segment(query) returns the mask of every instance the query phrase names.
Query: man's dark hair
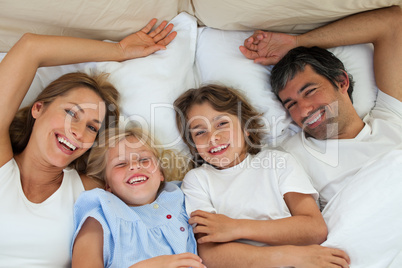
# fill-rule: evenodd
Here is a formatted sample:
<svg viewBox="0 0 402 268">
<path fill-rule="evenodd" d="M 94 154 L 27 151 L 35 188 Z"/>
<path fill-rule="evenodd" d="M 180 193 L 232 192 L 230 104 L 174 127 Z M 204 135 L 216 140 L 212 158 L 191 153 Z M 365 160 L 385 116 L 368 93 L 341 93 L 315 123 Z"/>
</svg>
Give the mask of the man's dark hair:
<svg viewBox="0 0 402 268">
<path fill-rule="evenodd" d="M 271 74 L 271 84 L 273 92 L 278 96 L 279 92 L 284 89 L 288 81 L 292 80 L 297 73 L 304 71 L 306 65 L 311 66 L 316 73 L 325 77 L 336 87 L 336 82 L 340 82 L 345 71 L 348 75 L 349 83 L 348 95 L 353 102 L 352 95 L 354 82 L 352 75 L 346 72 L 344 65 L 334 54 L 325 49 L 317 47 L 308 48 L 306 47 L 298 47 L 289 51 L 273 68 Z"/>
</svg>

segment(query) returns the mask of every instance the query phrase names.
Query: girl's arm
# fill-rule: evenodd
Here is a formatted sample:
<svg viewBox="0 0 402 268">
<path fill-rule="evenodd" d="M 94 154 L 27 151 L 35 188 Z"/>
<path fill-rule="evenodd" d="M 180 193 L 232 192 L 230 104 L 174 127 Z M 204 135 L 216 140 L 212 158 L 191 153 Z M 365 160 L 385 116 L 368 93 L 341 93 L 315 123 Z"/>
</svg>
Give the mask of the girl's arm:
<svg viewBox="0 0 402 268">
<path fill-rule="evenodd" d="M 164 255 L 151 258 L 137 263 L 128 268 L 162 268 L 160 267 L 169 268 L 191 268 L 189 267 L 198 268 L 205 268 L 200 257 L 194 254 L 190 253 L 181 253 L 183 254 L 168 255 Z"/>
<path fill-rule="evenodd" d="M 164 22 L 152 32 L 151 30 L 157 21 L 154 19 L 140 31 L 133 34 L 125 38 L 118 43 L 113 43 L 79 38 L 55 36 L 47 36 L 31 34 L 25 34 L 12 48 L 7 54 L 0 64 L 0 113 L 3 116 L 0 122 L 0 167 L 13 157 L 8 131 L 11 123 L 20 105 L 32 82 L 38 67 L 94 61 L 121 61 L 129 59 L 147 56 L 158 50 L 163 49 L 175 38 L 176 32 L 169 33 L 172 29 L 174 25 L 164 26 L 168 23 Z"/>
<path fill-rule="evenodd" d="M 72 256 L 72 267 L 90 267 L 97 268 L 95 267 L 104 268 L 103 257 L 103 230 L 101 224 L 95 219 L 91 217 L 88 217 L 82 226 L 74 242 Z"/>
<path fill-rule="evenodd" d="M 274 220 L 261 220 L 233 219 L 221 214 L 214 214 L 199 210 L 192 213 L 189 222 L 191 224 L 198 223 L 194 230 L 194 234 L 204 234 L 197 241 L 199 244 L 211 242 L 225 242 L 234 241 L 240 239 L 246 239 L 265 243 L 271 245 L 286 245 L 288 244 L 297 245 L 320 244 L 326 240 L 327 232 L 327 228 L 316 203 L 311 195 L 290 192 L 285 194 L 284 199 L 293 217 Z"/>
</svg>

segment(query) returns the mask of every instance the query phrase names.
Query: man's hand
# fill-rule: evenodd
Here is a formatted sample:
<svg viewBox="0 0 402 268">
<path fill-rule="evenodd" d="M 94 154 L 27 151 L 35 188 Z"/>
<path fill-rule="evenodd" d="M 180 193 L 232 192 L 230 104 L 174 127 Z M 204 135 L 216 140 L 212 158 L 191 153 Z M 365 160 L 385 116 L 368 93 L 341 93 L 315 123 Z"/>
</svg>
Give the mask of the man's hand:
<svg viewBox="0 0 402 268">
<path fill-rule="evenodd" d="M 254 60 L 254 62 L 264 65 L 274 65 L 290 50 L 297 47 L 297 36 L 288 35 L 288 34 L 268 32 L 256 30 L 253 35 L 248 38 L 244 41 L 244 45 L 239 48 L 242 53 L 246 58 Z"/>
</svg>

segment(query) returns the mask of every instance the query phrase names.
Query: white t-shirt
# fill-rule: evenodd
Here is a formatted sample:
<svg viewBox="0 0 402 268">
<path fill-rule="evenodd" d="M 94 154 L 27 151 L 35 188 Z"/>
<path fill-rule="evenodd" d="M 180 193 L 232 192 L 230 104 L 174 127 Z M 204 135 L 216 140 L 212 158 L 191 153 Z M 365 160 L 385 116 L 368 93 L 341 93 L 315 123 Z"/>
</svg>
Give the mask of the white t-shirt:
<svg viewBox="0 0 402 268">
<path fill-rule="evenodd" d="M 201 210 L 214 213 L 222 214 L 235 219 L 270 220 L 290 217 L 291 215 L 283 197 L 287 192 L 296 192 L 306 194 L 312 194 L 315 199 L 318 199 L 318 194 L 311 184 L 309 178 L 303 169 L 290 154 L 284 152 L 273 150 L 265 150 L 256 155 L 250 155 L 238 165 L 230 168 L 219 170 L 210 165 L 205 164 L 188 172 L 183 180 L 182 189 L 185 195 L 186 210 L 189 215 L 196 210 Z M 256 245 L 263 245 L 254 241 L 246 241 Z"/>
<path fill-rule="evenodd" d="M 358 172 L 363 165 L 395 149 L 402 149 L 402 102 L 380 91 L 379 91 L 375 107 L 363 120 L 365 125 L 359 134 L 353 139 L 340 139 L 318 140 L 310 137 L 306 138 L 302 132 L 295 135 L 283 144 L 283 148 L 290 153 L 299 161 L 311 178 L 314 186 L 320 194 L 320 200 L 322 209 L 329 201 L 347 182 L 346 178 L 352 176 Z"/>
<path fill-rule="evenodd" d="M 12 159 L 0 168 L 0 267 L 5 267 L 9 268 L 16 267 L 44 268 L 71 267 L 71 256 L 70 252 L 73 233 L 74 229 L 73 218 L 73 208 L 75 200 L 84 189 L 82 182 L 77 172 L 73 169 L 65 169 L 62 183 L 58 190 L 46 200 L 39 204 L 30 202 L 25 196 L 21 185 L 19 168 L 14 159 Z"/>
</svg>

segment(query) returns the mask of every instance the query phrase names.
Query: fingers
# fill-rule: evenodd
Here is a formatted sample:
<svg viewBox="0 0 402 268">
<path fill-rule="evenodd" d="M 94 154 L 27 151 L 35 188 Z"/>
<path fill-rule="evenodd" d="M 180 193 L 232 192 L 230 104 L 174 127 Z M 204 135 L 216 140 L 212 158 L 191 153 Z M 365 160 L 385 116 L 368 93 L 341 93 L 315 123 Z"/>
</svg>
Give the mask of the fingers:
<svg viewBox="0 0 402 268">
<path fill-rule="evenodd" d="M 259 56 L 257 52 L 253 51 L 253 50 L 248 48 L 244 46 L 240 46 L 239 48 L 241 52 L 246 58 L 254 60 L 255 59 Z"/>
<path fill-rule="evenodd" d="M 344 251 L 337 249 L 331 249 L 331 254 L 336 257 L 337 261 L 337 262 L 334 263 L 341 266 L 345 268 L 349 267 L 350 261 L 350 259 L 348 255 Z"/>
<path fill-rule="evenodd" d="M 155 30 L 148 34 L 151 38 L 153 38 L 164 30 L 167 24 L 167 21 L 162 21 L 162 22 Z M 173 28 L 172 26 L 170 30 Z"/>
<path fill-rule="evenodd" d="M 141 29 L 141 31 L 147 34 L 149 33 L 154 26 L 156 24 L 157 20 L 156 18 L 153 18 L 145 27 Z"/>
<path fill-rule="evenodd" d="M 179 257 L 178 264 L 177 262 L 177 267 L 186 267 L 201 268 L 205 268 L 205 267 L 202 263 L 202 259 L 198 256 L 194 254 L 190 253 L 181 253 L 183 254 L 178 254 L 175 256 Z"/>
</svg>

